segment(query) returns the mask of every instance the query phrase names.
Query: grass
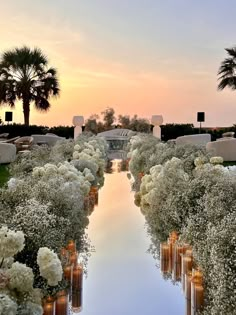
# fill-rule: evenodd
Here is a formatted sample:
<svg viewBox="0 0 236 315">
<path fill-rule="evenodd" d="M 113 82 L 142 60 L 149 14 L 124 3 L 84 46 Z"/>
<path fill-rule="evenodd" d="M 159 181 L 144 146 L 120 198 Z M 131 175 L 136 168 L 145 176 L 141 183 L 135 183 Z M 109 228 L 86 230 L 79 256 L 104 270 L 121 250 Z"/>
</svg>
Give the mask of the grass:
<svg viewBox="0 0 236 315">
<path fill-rule="evenodd" d="M 10 176 L 8 168 L 8 165 L 0 165 L 0 187 L 4 185 L 6 183 Z"/>
<path fill-rule="evenodd" d="M 227 166 L 236 166 L 236 161 L 226 161 L 224 163 L 223 161 L 223 165 L 226 167 Z"/>
</svg>

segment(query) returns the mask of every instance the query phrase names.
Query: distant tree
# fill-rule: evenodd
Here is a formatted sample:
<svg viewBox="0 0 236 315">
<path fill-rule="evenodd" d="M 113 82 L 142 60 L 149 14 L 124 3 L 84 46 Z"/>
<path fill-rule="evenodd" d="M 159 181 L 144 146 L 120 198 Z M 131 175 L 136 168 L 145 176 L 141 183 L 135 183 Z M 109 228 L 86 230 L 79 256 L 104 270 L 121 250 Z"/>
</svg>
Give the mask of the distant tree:
<svg viewBox="0 0 236 315">
<path fill-rule="evenodd" d="M 161 126 L 162 135 L 162 139 L 163 141 L 167 141 L 171 139 L 175 139 L 180 136 L 194 134 L 195 132 L 194 125 L 192 124 L 166 124 Z"/>
<path fill-rule="evenodd" d="M 236 47 L 232 47 L 234 48 L 229 48 L 225 49 L 228 54 L 228 57 L 223 60 L 219 69 L 218 74 L 218 80 L 220 81 L 218 85 L 218 89 L 221 90 L 225 89 L 225 87 L 228 87 L 235 91 L 236 87 Z"/>
<path fill-rule="evenodd" d="M 146 133 L 149 133 L 151 131 L 151 127 L 150 122 L 146 119 L 142 118 L 138 118 L 138 116 L 136 115 L 134 115 L 130 122 L 130 129 L 134 131 Z"/>
<path fill-rule="evenodd" d="M 85 123 L 85 131 L 90 131 L 95 134 L 99 133 L 98 132 L 98 126 L 97 119 L 99 119 L 99 116 L 95 114 L 94 114 L 90 116 Z"/>
<path fill-rule="evenodd" d="M 109 107 L 101 113 L 103 116 L 104 126 L 105 130 L 108 130 L 112 128 L 112 126 L 116 119 L 115 116 L 115 112 L 113 108 Z"/>
<path fill-rule="evenodd" d="M 118 121 L 121 127 L 121 128 L 128 129 L 130 128 L 130 116 L 126 115 L 119 115 L 118 117 Z"/>
<path fill-rule="evenodd" d="M 48 62 L 47 58 L 40 49 L 36 48 L 32 50 L 26 46 L 22 48 L 17 48 L 4 52 L 0 61 L 0 105 L 7 105 L 14 108 L 16 100 L 21 100 L 23 104 L 24 121 L 25 125 L 29 125 L 30 107 L 31 102 L 34 102 L 35 108 L 40 111 L 46 111 L 50 108 L 49 97 L 59 95 L 59 86 L 57 76 L 57 71 L 53 68 L 48 68 Z"/>
</svg>

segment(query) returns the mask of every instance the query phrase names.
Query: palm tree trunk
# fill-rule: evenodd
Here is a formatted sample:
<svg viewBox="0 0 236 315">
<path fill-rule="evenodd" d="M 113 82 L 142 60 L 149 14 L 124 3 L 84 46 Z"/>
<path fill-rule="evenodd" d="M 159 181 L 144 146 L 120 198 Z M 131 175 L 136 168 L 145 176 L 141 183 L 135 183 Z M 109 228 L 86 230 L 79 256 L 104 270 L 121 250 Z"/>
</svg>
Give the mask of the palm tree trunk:
<svg viewBox="0 0 236 315">
<path fill-rule="evenodd" d="M 28 99 L 29 98 L 24 97 L 26 98 L 23 98 L 23 108 L 24 120 L 24 124 L 28 126 L 29 126 L 29 122 L 30 108 L 30 103 Z"/>
</svg>

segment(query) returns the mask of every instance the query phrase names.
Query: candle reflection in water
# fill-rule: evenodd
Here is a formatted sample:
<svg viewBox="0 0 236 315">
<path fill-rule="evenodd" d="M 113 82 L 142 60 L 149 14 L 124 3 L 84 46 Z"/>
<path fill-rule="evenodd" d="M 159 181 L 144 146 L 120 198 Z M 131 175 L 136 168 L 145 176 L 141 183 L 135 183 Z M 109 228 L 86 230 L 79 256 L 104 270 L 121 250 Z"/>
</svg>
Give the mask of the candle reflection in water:
<svg viewBox="0 0 236 315">
<path fill-rule="evenodd" d="M 180 281 L 181 279 L 181 254 L 185 253 L 184 252 L 184 246 L 176 244 L 175 243 L 174 252 L 174 262 L 172 272 L 172 277 L 173 281 Z"/>
<path fill-rule="evenodd" d="M 175 244 L 178 239 L 178 235 L 176 231 L 174 231 L 170 233 L 168 240 L 169 248 L 170 248 L 169 251 L 169 272 L 172 272 L 175 262 L 174 263 L 175 254 L 174 256 L 175 252 Z"/>
<path fill-rule="evenodd" d="M 80 312 L 82 309 L 82 293 L 83 275 L 83 269 L 82 265 L 78 264 L 73 267 L 72 292 L 72 308 L 73 312 Z"/>
<path fill-rule="evenodd" d="M 185 293 L 185 276 L 187 273 L 192 271 L 193 262 L 192 251 L 193 250 L 188 249 L 183 255 L 182 253 L 181 266 L 181 276 L 182 288 Z"/>
<path fill-rule="evenodd" d="M 192 272 L 188 272 L 185 276 L 185 290 L 186 306 L 186 315 L 191 315 L 191 284 L 192 276 Z"/>
<path fill-rule="evenodd" d="M 202 272 L 198 269 L 193 269 L 193 254 L 191 246 L 187 244 L 180 244 L 176 243 L 178 239 L 178 234 L 175 232 L 171 232 L 167 242 L 162 242 L 160 245 L 160 265 L 161 271 L 164 275 L 172 272 L 172 279 L 176 282 L 181 281 L 183 291 L 185 296 L 186 302 L 186 308 L 185 315 L 195 315 L 203 308 L 204 302 L 204 298 L 203 277 Z"/>
<path fill-rule="evenodd" d="M 170 248 L 169 244 L 165 242 L 160 244 L 160 262 L 161 272 L 164 274 L 168 273 L 169 269 L 170 250 Z"/>
<path fill-rule="evenodd" d="M 197 312 L 201 310 L 204 304 L 204 295 L 203 280 L 203 276 L 201 271 L 197 269 L 198 270 L 193 270 L 193 275 L 191 283 L 191 315 L 193 315 L 197 314 Z"/>
</svg>

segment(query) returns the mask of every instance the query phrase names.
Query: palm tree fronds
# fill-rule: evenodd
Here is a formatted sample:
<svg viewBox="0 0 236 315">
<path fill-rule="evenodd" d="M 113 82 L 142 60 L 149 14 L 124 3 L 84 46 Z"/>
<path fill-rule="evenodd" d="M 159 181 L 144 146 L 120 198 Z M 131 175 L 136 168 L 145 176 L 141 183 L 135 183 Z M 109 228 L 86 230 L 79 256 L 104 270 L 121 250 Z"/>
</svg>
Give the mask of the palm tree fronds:
<svg viewBox="0 0 236 315">
<path fill-rule="evenodd" d="M 217 73 L 219 82 L 218 86 L 218 90 L 223 90 L 227 87 L 231 88 L 232 90 L 236 90 L 236 47 L 232 47 L 234 48 L 227 48 L 225 49 L 229 56 L 223 60 Z"/>
<path fill-rule="evenodd" d="M 4 52 L 0 61 L 0 105 L 5 104 L 5 105 L 14 106 L 16 100 L 18 99 L 23 101 L 23 107 L 25 123 L 29 124 L 30 103 L 34 101 L 36 109 L 42 111 L 46 111 L 50 108 L 50 104 L 48 100 L 50 97 L 59 95 L 60 90 L 57 75 L 57 71 L 54 67 L 47 68 L 48 61 L 46 56 L 42 53 L 41 49 L 37 48 L 31 49 L 25 46 Z"/>
</svg>

